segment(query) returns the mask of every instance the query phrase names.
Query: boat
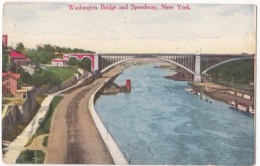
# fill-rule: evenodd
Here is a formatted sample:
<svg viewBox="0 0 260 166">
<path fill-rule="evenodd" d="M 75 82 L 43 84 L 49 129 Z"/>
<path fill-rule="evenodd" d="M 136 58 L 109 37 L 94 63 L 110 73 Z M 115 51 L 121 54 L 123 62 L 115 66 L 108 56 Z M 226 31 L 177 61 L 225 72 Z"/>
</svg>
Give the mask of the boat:
<svg viewBox="0 0 260 166">
<path fill-rule="evenodd" d="M 234 110 L 238 110 L 239 109 L 235 107 L 235 102 L 233 101 L 228 103 L 229 107 L 230 108 Z"/>
</svg>

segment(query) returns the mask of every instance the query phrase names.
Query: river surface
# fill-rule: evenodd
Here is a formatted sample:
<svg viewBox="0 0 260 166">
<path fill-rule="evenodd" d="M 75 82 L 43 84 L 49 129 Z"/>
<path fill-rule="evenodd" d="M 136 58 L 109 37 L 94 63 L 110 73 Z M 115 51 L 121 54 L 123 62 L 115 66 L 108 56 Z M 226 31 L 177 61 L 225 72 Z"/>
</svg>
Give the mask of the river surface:
<svg viewBox="0 0 260 166">
<path fill-rule="evenodd" d="M 230 109 L 227 104 L 214 100 L 210 103 L 186 92 L 184 89 L 189 87 L 188 82 L 170 80 L 163 78 L 163 76 L 173 74 L 172 70 L 153 68 L 153 64 L 146 64 L 148 65 L 132 66 L 124 70 L 124 72 L 116 78 L 115 83 L 120 85 L 124 84 L 126 78 L 130 78 L 132 82 L 132 89 L 131 93 L 122 93 L 114 95 L 101 95 L 96 102 L 95 107 L 104 124 L 108 129 L 127 159 L 132 164 L 154 164 L 189 165 L 193 164 L 234 165 L 252 165 L 254 162 L 254 117 L 241 112 L 235 111 Z"/>
</svg>

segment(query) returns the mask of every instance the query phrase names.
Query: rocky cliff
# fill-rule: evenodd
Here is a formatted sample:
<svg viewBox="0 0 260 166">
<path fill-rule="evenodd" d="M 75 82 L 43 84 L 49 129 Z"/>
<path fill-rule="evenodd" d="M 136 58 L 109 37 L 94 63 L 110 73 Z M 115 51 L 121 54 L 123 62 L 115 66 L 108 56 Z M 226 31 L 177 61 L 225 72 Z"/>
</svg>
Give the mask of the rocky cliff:
<svg viewBox="0 0 260 166">
<path fill-rule="evenodd" d="M 2 120 L 2 132 L 3 140 L 8 139 L 6 140 L 11 140 L 8 138 L 12 137 L 12 136 L 15 132 L 14 130 L 17 125 L 17 124 L 22 123 L 23 119 L 22 111 L 21 111 L 17 105 L 10 105 L 7 110 L 6 115 Z"/>
</svg>

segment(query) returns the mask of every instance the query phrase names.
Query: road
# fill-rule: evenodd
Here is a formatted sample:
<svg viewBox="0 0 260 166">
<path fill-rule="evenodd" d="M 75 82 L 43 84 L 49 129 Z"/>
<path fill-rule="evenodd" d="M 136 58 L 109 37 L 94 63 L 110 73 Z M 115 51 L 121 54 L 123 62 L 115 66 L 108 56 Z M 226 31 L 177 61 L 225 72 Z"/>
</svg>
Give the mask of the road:
<svg viewBox="0 0 260 166">
<path fill-rule="evenodd" d="M 98 79 L 91 84 L 77 89 L 71 92 L 64 94 L 64 98 L 58 106 L 55 111 L 52 121 L 51 131 L 50 132 L 46 156 L 45 163 L 52 164 L 113 164 L 113 161 L 98 131 L 89 112 L 88 107 L 88 102 L 91 95 L 103 84 L 110 78 L 121 71 L 123 67 L 118 65 L 103 75 L 103 78 Z"/>
</svg>

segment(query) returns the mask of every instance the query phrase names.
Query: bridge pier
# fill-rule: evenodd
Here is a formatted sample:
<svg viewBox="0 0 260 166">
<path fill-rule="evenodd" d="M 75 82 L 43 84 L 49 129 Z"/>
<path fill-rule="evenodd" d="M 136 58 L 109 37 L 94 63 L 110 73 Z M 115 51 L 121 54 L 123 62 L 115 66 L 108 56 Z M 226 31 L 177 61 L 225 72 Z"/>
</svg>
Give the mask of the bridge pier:
<svg viewBox="0 0 260 166">
<path fill-rule="evenodd" d="M 98 54 L 94 54 L 94 67 L 93 71 L 99 70 L 99 55 Z"/>
<path fill-rule="evenodd" d="M 195 72 L 193 80 L 194 83 L 200 83 L 201 81 L 201 67 L 200 63 L 201 61 L 200 60 L 201 56 L 197 55 L 195 57 Z"/>
</svg>

